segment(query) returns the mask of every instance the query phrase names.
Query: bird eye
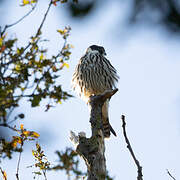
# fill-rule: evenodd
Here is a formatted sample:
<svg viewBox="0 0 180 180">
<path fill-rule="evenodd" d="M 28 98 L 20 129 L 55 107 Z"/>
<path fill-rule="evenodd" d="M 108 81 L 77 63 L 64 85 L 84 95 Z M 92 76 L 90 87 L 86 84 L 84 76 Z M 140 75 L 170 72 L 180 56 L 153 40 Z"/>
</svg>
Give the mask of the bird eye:
<svg viewBox="0 0 180 180">
<path fill-rule="evenodd" d="M 102 47 L 101 49 L 101 53 L 104 55 L 106 55 L 105 49 Z"/>
</svg>

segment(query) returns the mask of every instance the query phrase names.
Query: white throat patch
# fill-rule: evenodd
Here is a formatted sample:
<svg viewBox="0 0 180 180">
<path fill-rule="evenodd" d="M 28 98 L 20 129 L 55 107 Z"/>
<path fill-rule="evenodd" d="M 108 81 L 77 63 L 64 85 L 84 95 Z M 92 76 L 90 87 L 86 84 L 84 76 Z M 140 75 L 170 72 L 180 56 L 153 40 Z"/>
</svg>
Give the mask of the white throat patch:
<svg viewBox="0 0 180 180">
<path fill-rule="evenodd" d="M 86 52 L 87 53 L 96 54 L 100 52 L 97 50 L 93 50 L 90 48 L 88 48 Z"/>
</svg>

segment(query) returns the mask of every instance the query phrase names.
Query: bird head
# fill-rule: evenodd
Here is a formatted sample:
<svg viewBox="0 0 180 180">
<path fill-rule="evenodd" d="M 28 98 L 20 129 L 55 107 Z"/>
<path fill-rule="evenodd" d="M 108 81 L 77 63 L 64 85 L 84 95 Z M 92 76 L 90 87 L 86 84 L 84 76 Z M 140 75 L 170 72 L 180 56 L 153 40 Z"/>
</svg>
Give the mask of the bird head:
<svg viewBox="0 0 180 180">
<path fill-rule="evenodd" d="M 90 45 L 92 46 L 88 47 L 86 53 L 99 53 L 104 56 L 106 55 L 106 53 L 104 47 L 95 45 Z"/>
</svg>

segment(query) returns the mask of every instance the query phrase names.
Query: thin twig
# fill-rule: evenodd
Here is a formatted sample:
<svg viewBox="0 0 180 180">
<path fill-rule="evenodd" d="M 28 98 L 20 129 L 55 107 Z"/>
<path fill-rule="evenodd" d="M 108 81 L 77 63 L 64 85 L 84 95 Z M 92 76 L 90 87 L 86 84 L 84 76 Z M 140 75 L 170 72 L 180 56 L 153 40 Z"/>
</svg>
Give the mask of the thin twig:
<svg viewBox="0 0 180 180">
<path fill-rule="evenodd" d="M 21 157 L 22 152 L 23 142 L 21 142 L 21 149 L 18 160 L 17 168 L 16 175 L 16 179 L 19 180 L 19 169 Z"/>
<path fill-rule="evenodd" d="M 48 13 L 51 7 L 53 0 L 50 0 L 50 2 L 46 11 L 40 25 L 36 33 L 35 38 L 37 38 L 40 33 L 44 23 L 46 19 Z M 30 41 L 25 47 L 23 50 L 23 53 L 22 51 L 21 55 L 30 47 L 31 43 Z M 40 40 L 38 38 L 35 43 L 36 43 Z M 11 63 L 10 61 L 8 64 L 7 62 L 7 65 Z"/>
<path fill-rule="evenodd" d="M 39 27 L 35 36 L 36 38 L 38 36 L 46 19 L 48 13 L 52 4 L 52 0 L 51 0 L 46 11 L 42 21 Z"/>
<path fill-rule="evenodd" d="M 8 120 L 8 124 L 10 124 L 16 121 L 17 121 L 17 117 L 16 116 L 13 120 L 9 121 Z"/>
<path fill-rule="evenodd" d="M 44 171 L 43 169 L 43 173 L 45 180 L 47 180 L 46 173 L 45 169 Z"/>
<path fill-rule="evenodd" d="M 47 9 L 45 13 L 42 21 L 36 33 L 35 38 L 37 38 L 41 31 L 43 25 L 46 19 L 48 13 L 52 4 L 53 0 L 50 0 L 50 2 Z M 31 43 L 30 41 L 27 46 L 24 48 L 23 53 L 30 47 Z M 38 38 L 35 43 L 36 43 L 40 40 Z"/>
<path fill-rule="evenodd" d="M 5 170 L 4 172 L 0 166 L 0 169 L 3 176 L 3 180 L 7 180 L 7 176 Z"/>
<path fill-rule="evenodd" d="M 17 24 L 23 20 L 25 18 L 31 14 L 35 8 L 37 4 L 37 2 L 33 7 L 32 5 L 32 9 L 22 17 L 20 19 L 13 23 L 5 26 L 2 32 L 1 31 L 1 36 L 4 34 L 7 29 Z"/>
<path fill-rule="evenodd" d="M 142 167 L 136 157 L 134 153 L 129 140 L 127 136 L 126 130 L 126 126 L 125 117 L 124 115 L 121 116 L 122 122 L 123 133 L 126 143 L 127 143 L 127 147 L 136 165 L 138 170 L 137 172 L 138 172 L 137 180 L 143 180 Z"/>
<path fill-rule="evenodd" d="M 6 123 L 1 123 L 0 126 L 7 127 L 12 130 L 15 131 L 19 132 L 20 130 L 17 129 L 11 126 Z"/>
<path fill-rule="evenodd" d="M 167 174 L 174 180 L 176 180 L 176 178 L 172 176 L 172 175 L 167 168 Z"/>
</svg>

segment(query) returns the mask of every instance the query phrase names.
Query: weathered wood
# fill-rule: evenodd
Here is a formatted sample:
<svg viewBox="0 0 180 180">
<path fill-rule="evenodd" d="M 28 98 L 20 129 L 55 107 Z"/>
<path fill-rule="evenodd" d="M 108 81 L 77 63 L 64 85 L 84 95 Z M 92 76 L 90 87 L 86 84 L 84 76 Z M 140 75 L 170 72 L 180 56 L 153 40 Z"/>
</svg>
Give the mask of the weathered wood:
<svg viewBox="0 0 180 180">
<path fill-rule="evenodd" d="M 79 135 L 78 144 L 76 150 L 79 155 L 83 158 L 86 164 L 88 173 L 88 180 L 105 180 L 106 176 L 106 163 L 105 154 L 104 156 L 105 150 L 104 137 L 102 127 L 102 107 L 105 101 L 115 94 L 118 90 L 119 89 L 117 89 L 110 91 L 106 91 L 106 92 L 100 95 L 96 96 L 91 96 L 89 104 L 91 109 L 90 116 L 90 121 L 91 125 L 92 135 L 90 138 L 86 138 L 85 134 L 84 136 Z M 74 136 L 70 138 L 73 141 L 72 139 L 77 142 L 77 140 L 75 136 Z"/>
</svg>

